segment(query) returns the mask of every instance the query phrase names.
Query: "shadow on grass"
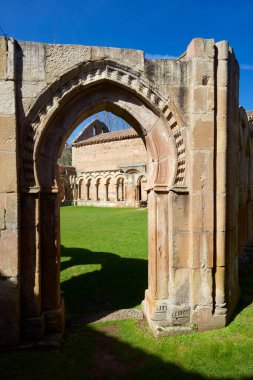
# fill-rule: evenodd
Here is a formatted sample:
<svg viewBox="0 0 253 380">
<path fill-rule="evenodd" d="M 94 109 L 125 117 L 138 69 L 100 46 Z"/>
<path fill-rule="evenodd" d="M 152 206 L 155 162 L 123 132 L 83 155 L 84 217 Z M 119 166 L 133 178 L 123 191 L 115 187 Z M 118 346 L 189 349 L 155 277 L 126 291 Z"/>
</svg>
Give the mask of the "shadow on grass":
<svg viewBox="0 0 253 380">
<path fill-rule="evenodd" d="M 253 300 L 253 263 L 248 263 L 247 267 L 242 271 L 239 272 L 239 281 L 241 292 L 240 298 L 237 306 L 236 309 L 234 317 L 238 314 L 245 308 L 251 304 L 252 304 Z"/>
<path fill-rule="evenodd" d="M 151 354 L 141 349 L 133 347 L 130 344 L 122 342 L 113 335 L 117 333 L 115 326 L 103 326 L 103 330 L 97 331 L 93 328 L 88 326 L 70 331 L 70 329 L 63 345 L 60 349 L 50 348 L 39 348 L 35 350 L 30 349 L 9 353 L 2 354 L 0 357 L 0 379 L 14 380 L 18 379 L 25 380 L 47 380 L 51 378 L 55 380 L 67 380 L 71 379 L 80 380 L 94 380 L 143 379 L 147 380 L 152 379 L 183 379 L 206 380 L 204 379 L 218 380 L 220 377 L 203 376 L 195 371 L 190 372 L 184 369 L 179 365 L 172 363 L 166 362 L 154 354 Z M 252 379 L 252 377 L 241 377 L 241 379 Z M 233 379 L 233 377 L 226 377 L 226 379 Z M 197 372 L 201 372 L 200 368 Z"/>
<path fill-rule="evenodd" d="M 81 248 L 68 248 L 61 246 L 61 256 L 71 259 L 61 262 L 61 270 L 70 269 L 69 278 L 62 281 L 61 288 L 65 300 L 67 315 L 79 315 L 83 316 L 86 322 L 91 322 L 93 318 L 89 318 L 92 312 L 101 313 L 105 315 L 110 312 L 124 308 L 133 308 L 140 304 L 144 297 L 144 293 L 147 286 L 147 261 L 141 259 L 123 258 L 113 253 L 103 252 L 93 252 L 87 249 Z M 85 267 L 80 270 L 80 265 Z"/>
</svg>

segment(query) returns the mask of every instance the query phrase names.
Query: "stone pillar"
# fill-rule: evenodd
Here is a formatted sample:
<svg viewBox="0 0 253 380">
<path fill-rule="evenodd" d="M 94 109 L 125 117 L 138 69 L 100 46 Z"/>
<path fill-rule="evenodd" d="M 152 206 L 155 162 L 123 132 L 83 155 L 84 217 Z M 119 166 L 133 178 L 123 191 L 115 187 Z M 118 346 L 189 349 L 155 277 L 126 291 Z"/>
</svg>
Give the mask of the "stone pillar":
<svg viewBox="0 0 253 380">
<path fill-rule="evenodd" d="M 124 191 L 124 179 L 122 179 L 121 186 L 121 198 L 123 202 L 125 200 Z"/>
<path fill-rule="evenodd" d="M 90 184 L 86 184 L 86 199 L 89 200 L 90 200 Z"/>
<path fill-rule="evenodd" d="M 217 149 L 216 172 L 216 201 L 217 205 L 216 228 L 216 236 L 217 252 L 216 261 L 215 284 L 215 314 L 226 317 L 227 308 L 226 301 L 226 292 L 225 288 L 226 274 L 226 242 L 227 228 L 226 224 L 227 210 L 227 161 L 228 113 L 228 65 L 229 47 L 227 41 L 222 41 L 216 44 L 218 49 L 217 86 Z"/>
<path fill-rule="evenodd" d="M 51 331 L 53 332 L 62 331 L 64 327 L 64 306 L 61 298 L 60 287 L 60 225 L 59 208 L 58 193 L 41 193 L 40 222 L 41 220 L 41 257 L 42 279 L 42 303 L 45 314 L 45 328 L 47 332 Z"/>
<path fill-rule="evenodd" d="M 106 203 L 108 199 L 107 184 L 104 184 L 104 192 L 103 199 Z"/>
<path fill-rule="evenodd" d="M 17 120 L 16 93 L 15 62 L 16 58 L 15 51 L 15 44 L 14 40 L 0 37 L 0 347 L 7 349 L 17 346 L 19 342 L 20 304 L 20 276 L 18 250 L 18 233 L 19 229 L 18 214 L 18 203 L 17 156 Z"/>
<path fill-rule="evenodd" d="M 168 325 L 168 283 L 169 279 L 168 275 L 169 271 L 168 220 L 168 193 L 157 193 L 153 190 L 149 193 L 148 218 L 148 282 L 149 286 L 145 293 L 145 299 L 143 303 L 144 312 L 153 330 L 156 331 L 159 326 Z"/>
<path fill-rule="evenodd" d="M 44 335 L 44 315 L 42 315 L 41 298 L 41 267 L 40 244 L 40 223 L 39 225 L 40 212 L 39 208 L 40 204 L 39 193 L 23 193 L 20 200 L 21 206 L 21 219 L 20 217 L 21 233 L 20 247 L 21 253 L 20 263 L 22 268 L 20 277 L 21 285 L 21 329 L 22 340 L 41 340 Z"/>
<path fill-rule="evenodd" d="M 126 189 L 126 197 L 128 206 L 133 207 L 135 207 L 136 203 L 136 185 L 134 183 L 128 182 Z"/>
<path fill-rule="evenodd" d="M 120 200 L 119 195 L 119 187 L 117 183 L 116 183 L 114 187 L 114 197 L 113 201 L 116 203 Z"/>
</svg>

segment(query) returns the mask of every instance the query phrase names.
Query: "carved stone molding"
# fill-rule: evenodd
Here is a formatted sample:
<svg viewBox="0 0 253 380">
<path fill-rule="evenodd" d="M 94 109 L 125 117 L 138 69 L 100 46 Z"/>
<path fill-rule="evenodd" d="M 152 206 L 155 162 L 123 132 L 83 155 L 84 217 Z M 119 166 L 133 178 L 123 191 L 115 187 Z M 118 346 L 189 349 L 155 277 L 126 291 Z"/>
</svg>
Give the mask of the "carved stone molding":
<svg viewBox="0 0 253 380">
<path fill-rule="evenodd" d="M 183 133 L 182 134 L 183 123 L 178 124 L 178 118 L 171 109 L 169 99 L 161 94 L 137 73 L 130 69 L 109 61 L 104 60 L 84 65 L 72 78 L 64 81 L 64 76 L 57 81 L 41 95 L 42 101 L 36 101 L 26 120 L 26 131 L 25 140 L 23 144 L 22 162 L 23 180 L 23 188 L 31 192 L 33 188 L 38 188 L 38 184 L 36 180 L 34 163 L 35 159 L 35 145 L 39 140 L 45 126 L 46 119 L 48 120 L 61 105 L 67 97 L 76 91 L 85 87 L 89 87 L 103 81 L 118 85 L 137 95 L 137 97 L 142 98 L 146 104 L 148 104 L 157 115 L 161 115 L 166 119 L 169 133 L 173 134 L 177 157 L 177 167 L 174 185 L 178 188 L 185 188 L 186 160 L 185 155 L 186 151 Z"/>
</svg>

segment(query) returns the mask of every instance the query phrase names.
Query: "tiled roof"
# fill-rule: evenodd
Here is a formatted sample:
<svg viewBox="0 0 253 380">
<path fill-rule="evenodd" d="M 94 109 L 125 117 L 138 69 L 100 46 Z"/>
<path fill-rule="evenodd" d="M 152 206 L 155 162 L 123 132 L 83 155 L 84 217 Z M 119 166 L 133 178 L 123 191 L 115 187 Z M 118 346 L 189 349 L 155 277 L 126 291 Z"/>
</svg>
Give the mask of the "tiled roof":
<svg viewBox="0 0 253 380">
<path fill-rule="evenodd" d="M 81 146 L 86 145 L 97 144 L 112 141 L 120 140 L 139 137 L 139 136 L 136 131 L 132 128 L 128 128 L 128 129 L 117 131 L 99 134 L 88 139 L 72 144 L 75 146 Z"/>
</svg>

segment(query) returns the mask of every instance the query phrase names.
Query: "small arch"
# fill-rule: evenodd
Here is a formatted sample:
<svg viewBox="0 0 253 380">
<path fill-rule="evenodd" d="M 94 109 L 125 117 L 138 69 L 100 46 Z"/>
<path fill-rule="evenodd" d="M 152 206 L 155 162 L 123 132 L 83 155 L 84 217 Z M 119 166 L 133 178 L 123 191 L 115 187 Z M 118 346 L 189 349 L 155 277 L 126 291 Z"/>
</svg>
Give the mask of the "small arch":
<svg viewBox="0 0 253 380">
<path fill-rule="evenodd" d="M 137 180 L 137 201 L 140 207 L 141 206 L 145 206 L 147 205 L 148 197 L 146 187 L 147 183 L 147 179 L 146 175 L 143 174 L 139 176 Z"/>
</svg>

